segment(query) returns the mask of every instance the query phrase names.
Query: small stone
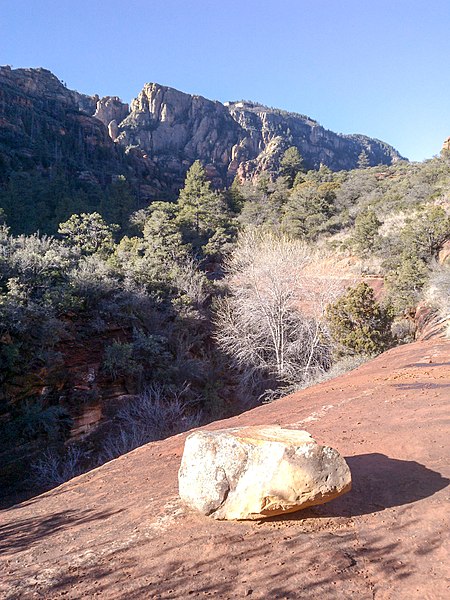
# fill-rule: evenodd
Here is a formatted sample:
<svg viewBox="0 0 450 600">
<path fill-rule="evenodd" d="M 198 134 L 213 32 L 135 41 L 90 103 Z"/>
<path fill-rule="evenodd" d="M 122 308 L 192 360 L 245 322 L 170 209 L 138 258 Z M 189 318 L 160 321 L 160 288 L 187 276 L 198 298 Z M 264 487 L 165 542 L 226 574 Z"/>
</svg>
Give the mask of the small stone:
<svg viewBox="0 0 450 600">
<path fill-rule="evenodd" d="M 335 450 L 326 446 L 321 446 L 304 430 L 285 429 L 278 426 L 256 426 L 214 431 L 197 431 L 187 437 L 179 473 L 179 492 L 182 499 L 187 505 L 217 519 L 239 520 L 246 519 L 256 519 L 293 512 L 315 505 L 322 504 L 351 490 L 351 473 L 343 457 Z"/>
</svg>

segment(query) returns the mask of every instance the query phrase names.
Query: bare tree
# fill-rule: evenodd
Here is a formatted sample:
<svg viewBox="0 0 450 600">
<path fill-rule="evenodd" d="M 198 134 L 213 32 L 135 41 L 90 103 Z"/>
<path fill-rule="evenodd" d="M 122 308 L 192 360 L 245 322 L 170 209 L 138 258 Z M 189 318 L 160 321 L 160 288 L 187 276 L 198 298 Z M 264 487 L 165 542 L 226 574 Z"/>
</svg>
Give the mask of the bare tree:
<svg viewBox="0 0 450 600">
<path fill-rule="evenodd" d="M 232 365 L 240 371 L 244 387 L 255 389 L 261 382 L 261 377 L 267 379 L 271 377 L 278 386 L 297 384 L 317 373 L 326 370 L 331 364 L 331 346 L 324 319 L 325 307 L 342 291 L 343 283 L 341 279 L 315 272 L 312 267 L 316 258 L 309 247 L 302 241 L 247 230 L 239 239 L 235 250 L 226 265 L 228 293 L 216 306 L 216 339 L 222 350 L 230 357 Z"/>
</svg>

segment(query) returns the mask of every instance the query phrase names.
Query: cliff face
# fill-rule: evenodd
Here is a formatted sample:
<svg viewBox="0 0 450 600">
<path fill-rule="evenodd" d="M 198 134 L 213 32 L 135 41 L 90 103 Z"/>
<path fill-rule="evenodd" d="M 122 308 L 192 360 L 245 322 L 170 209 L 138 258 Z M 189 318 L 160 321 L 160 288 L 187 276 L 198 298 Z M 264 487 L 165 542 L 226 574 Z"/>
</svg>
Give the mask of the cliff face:
<svg viewBox="0 0 450 600">
<path fill-rule="evenodd" d="M 124 117 L 128 112 L 128 106 L 115 99 L 92 97 L 67 89 L 63 83 L 49 71 L 44 69 L 19 69 L 13 70 L 8 67 L 0 67 L 0 183 L 7 181 L 11 172 L 37 170 L 38 172 L 51 174 L 61 169 L 76 178 L 106 183 L 119 174 L 127 174 L 130 178 L 139 176 L 144 183 L 149 174 L 147 167 L 137 153 L 126 153 L 125 149 L 114 143 L 104 123 L 107 117 Z"/>
<path fill-rule="evenodd" d="M 364 150 L 371 165 L 388 164 L 402 158 L 397 151 L 386 143 L 360 135 L 340 135 L 324 129 L 315 121 L 305 116 L 269 108 L 250 102 L 219 103 L 152 83 L 146 85 L 140 94 L 131 104 L 130 113 L 118 127 L 116 141 L 129 147 L 135 146 L 144 150 L 148 158 L 158 170 L 162 184 L 171 179 L 180 186 L 186 170 L 195 159 L 200 159 L 207 167 L 211 177 L 220 185 L 228 184 L 237 174 L 243 179 L 252 179 L 262 173 L 276 170 L 283 152 L 290 146 L 298 147 L 307 168 L 318 168 L 322 162 L 333 170 L 349 169 L 357 167 L 359 154 Z"/>
<path fill-rule="evenodd" d="M 396 150 L 383 142 L 362 136 L 348 136 L 333 133 L 306 116 L 268 108 L 251 102 L 222 103 L 191 95 L 154 83 L 147 84 L 129 106 L 116 97 L 89 96 L 67 89 L 63 83 L 46 69 L 15 69 L 0 67 L 0 179 L 5 180 L 11 171 L 36 168 L 46 170 L 60 166 L 70 169 L 75 175 L 87 171 L 99 180 L 121 174 L 140 181 L 142 196 L 150 198 L 163 194 L 172 195 L 182 186 L 186 171 L 196 158 L 201 160 L 214 184 L 219 187 L 230 183 L 237 173 L 242 179 L 252 179 L 261 173 L 275 170 L 285 149 L 293 145 L 298 147 L 307 168 L 317 168 L 322 163 L 334 170 L 356 168 L 359 154 L 364 150 L 371 165 L 388 164 L 401 158 Z"/>
</svg>

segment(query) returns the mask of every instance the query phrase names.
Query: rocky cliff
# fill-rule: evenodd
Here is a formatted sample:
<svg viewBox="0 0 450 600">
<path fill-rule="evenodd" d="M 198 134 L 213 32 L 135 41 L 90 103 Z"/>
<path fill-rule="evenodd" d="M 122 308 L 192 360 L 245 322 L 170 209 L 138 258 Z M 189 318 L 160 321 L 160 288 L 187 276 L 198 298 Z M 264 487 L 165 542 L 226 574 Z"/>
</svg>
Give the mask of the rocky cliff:
<svg viewBox="0 0 450 600">
<path fill-rule="evenodd" d="M 160 182 L 180 186 L 186 170 L 195 159 L 200 159 L 206 166 L 210 176 L 219 185 L 230 183 L 237 173 L 241 179 L 251 179 L 263 172 L 272 172 L 276 170 L 283 152 L 290 146 L 298 147 L 307 168 L 317 168 L 323 163 L 333 170 L 350 169 L 357 167 L 359 154 L 365 151 L 370 165 L 387 164 L 402 158 L 397 151 L 386 143 L 360 135 L 342 135 L 326 130 L 315 121 L 306 116 L 270 108 L 251 102 L 214 102 L 199 96 L 186 94 L 174 89 L 151 83 L 146 84 L 136 99 L 131 103 L 129 115 L 119 124 L 113 123 L 109 129 L 116 135 L 115 140 L 129 148 L 137 147 L 145 151 L 146 157 L 158 171 Z"/>
<path fill-rule="evenodd" d="M 104 123 L 116 117 L 123 118 L 128 112 L 128 107 L 115 98 L 105 98 L 101 100 L 96 96 L 89 96 L 67 89 L 64 83 L 46 69 L 12 69 L 8 67 L 0 67 L 0 183 L 7 182 L 12 172 L 37 171 L 50 176 L 59 170 L 66 172 L 70 177 L 106 183 L 118 175 L 124 174 L 131 178 L 138 178 L 143 182 L 154 174 L 149 172 L 139 153 L 127 152 L 112 140 Z"/>
<path fill-rule="evenodd" d="M 297 145 L 307 168 L 318 168 L 322 162 L 334 170 L 355 168 L 359 154 L 364 150 L 371 165 L 388 164 L 401 158 L 398 152 L 386 143 L 360 135 L 340 135 L 327 130 L 306 116 L 270 108 L 251 102 L 230 102 L 224 104 L 153 83 L 147 84 L 129 106 L 116 97 L 89 96 L 70 90 L 48 70 L 0 67 L 0 180 L 5 180 L 11 171 L 36 168 L 46 170 L 63 166 L 78 176 L 88 171 L 91 177 L 101 181 L 122 174 L 139 181 L 144 196 L 150 198 L 160 195 L 173 195 L 182 185 L 186 171 L 196 158 L 201 160 L 214 184 L 219 187 L 229 184 L 237 174 L 243 179 L 251 179 L 263 172 L 275 171 L 284 149 Z"/>
</svg>

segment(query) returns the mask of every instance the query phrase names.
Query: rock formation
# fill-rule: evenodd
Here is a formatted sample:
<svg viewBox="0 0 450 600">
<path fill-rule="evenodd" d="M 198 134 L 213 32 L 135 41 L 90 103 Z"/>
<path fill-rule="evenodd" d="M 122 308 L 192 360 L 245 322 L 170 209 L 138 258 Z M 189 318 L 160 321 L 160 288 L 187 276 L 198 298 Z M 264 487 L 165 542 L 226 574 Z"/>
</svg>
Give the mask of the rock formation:
<svg viewBox="0 0 450 600">
<path fill-rule="evenodd" d="M 145 151 L 148 159 L 157 167 L 161 184 L 170 180 L 180 187 L 187 169 L 195 159 L 200 159 L 210 172 L 212 178 L 218 186 L 230 183 L 237 173 L 241 179 L 251 179 L 263 172 L 272 172 L 276 170 L 283 152 L 290 146 L 297 146 L 307 168 L 318 168 L 322 163 L 335 170 L 356 168 L 361 150 L 366 152 L 370 165 L 388 164 L 401 158 L 396 150 L 383 142 L 359 135 L 339 135 L 325 129 L 315 121 L 303 115 L 269 108 L 253 102 L 229 102 L 222 104 L 149 82 L 130 105 L 130 113 L 118 127 L 117 141 L 127 147 L 138 147 Z"/>
<path fill-rule="evenodd" d="M 388 164 L 402 157 L 395 149 L 381 141 L 358 135 L 342 135 L 326 130 L 315 121 L 303 115 L 269 108 L 253 102 L 229 102 L 224 104 L 153 83 L 147 83 L 129 107 L 117 97 L 88 96 L 68 89 L 54 74 L 44 69 L 14 69 L 0 66 L 0 180 L 6 180 L 10 171 L 37 168 L 43 171 L 56 167 L 69 169 L 73 174 L 89 172 L 91 178 L 102 181 L 123 174 L 139 183 L 141 196 L 145 198 L 173 197 L 183 184 L 186 171 L 197 158 L 203 163 L 211 180 L 217 188 L 231 183 L 237 173 L 241 179 L 252 179 L 262 173 L 275 171 L 284 150 L 290 146 L 297 146 L 307 168 L 318 168 L 322 163 L 334 170 L 356 168 L 359 154 L 364 150 L 371 165 Z"/>
<path fill-rule="evenodd" d="M 318 445 L 308 432 L 296 429 L 283 429 L 278 426 L 247 427 L 209 432 L 205 431 L 193 432 L 186 440 L 179 476 L 179 486 L 180 496 L 189 506 L 217 519 L 237 520 L 256 519 L 294 512 L 312 506 L 322 504 L 351 490 L 351 473 L 345 461 L 335 449 Z"/>
<path fill-rule="evenodd" d="M 55 171 L 63 171 L 70 177 L 107 184 L 118 175 L 125 175 L 131 180 L 136 177 L 143 185 L 152 174 L 139 152 L 127 152 L 112 140 L 105 123 L 108 118 L 122 118 L 128 109 L 116 98 L 105 98 L 101 100 L 96 96 L 89 96 L 67 89 L 64 83 L 46 69 L 12 69 L 8 67 L 0 67 L 0 183 L 7 182 L 11 173 L 33 171 L 51 176 Z"/>
</svg>

